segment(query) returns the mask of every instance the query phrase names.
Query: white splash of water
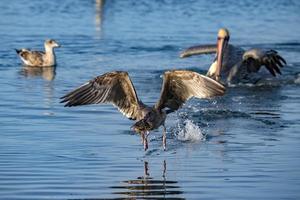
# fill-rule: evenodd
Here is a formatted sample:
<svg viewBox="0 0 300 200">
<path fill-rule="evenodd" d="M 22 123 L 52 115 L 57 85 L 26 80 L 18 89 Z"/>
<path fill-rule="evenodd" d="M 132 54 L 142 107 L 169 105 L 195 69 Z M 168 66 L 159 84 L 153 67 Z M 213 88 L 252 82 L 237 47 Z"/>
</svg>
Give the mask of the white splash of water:
<svg viewBox="0 0 300 200">
<path fill-rule="evenodd" d="M 187 119 L 187 120 L 184 121 L 184 127 L 182 128 L 179 127 L 180 129 L 177 135 L 177 139 L 181 141 L 189 141 L 194 142 L 198 141 L 205 140 L 205 136 L 202 132 L 200 128 L 195 124 L 194 125 L 193 121 Z"/>
<path fill-rule="evenodd" d="M 297 76 L 294 81 L 295 84 L 300 84 L 300 74 L 297 74 Z"/>
</svg>

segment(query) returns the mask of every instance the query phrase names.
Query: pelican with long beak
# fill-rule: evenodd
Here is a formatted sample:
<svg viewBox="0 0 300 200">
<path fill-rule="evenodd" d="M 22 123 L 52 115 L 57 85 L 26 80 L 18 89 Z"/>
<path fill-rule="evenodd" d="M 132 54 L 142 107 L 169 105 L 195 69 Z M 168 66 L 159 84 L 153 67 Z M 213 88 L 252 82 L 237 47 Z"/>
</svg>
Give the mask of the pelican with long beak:
<svg viewBox="0 0 300 200">
<path fill-rule="evenodd" d="M 18 54 L 22 61 L 26 66 L 37 67 L 44 67 L 55 66 L 56 64 L 56 57 L 54 52 L 54 48 L 60 47 L 60 46 L 55 40 L 51 39 L 47 40 L 44 42 L 45 52 L 39 51 L 32 51 L 28 49 L 16 49 L 17 54 Z"/>
<path fill-rule="evenodd" d="M 157 129 L 161 126 L 163 126 L 163 148 L 166 149 L 166 133 L 165 122 L 167 114 L 175 111 L 181 107 L 187 100 L 193 97 L 200 98 L 210 98 L 223 95 L 225 92 L 225 86 L 210 78 L 192 71 L 181 70 L 165 71 L 163 78 L 163 83 L 159 100 L 154 106 L 147 106 L 139 99 L 127 72 L 119 71 L 110 72 L 99 76 L 89 81 L 61 98 L 62 99 L 61 103 L 66 103 L 65 107 L 93 104 L 110 103 L 117 107 L 119 111 L 129 119 L 137 121 L 132 127 L 132 130 L 141 134 L 144 150 L 147 150 L 148 146 L 147 136 L 151 130 Z"/>
<path fill-rule="evenodd" d="M 256 48 L 245 50 L 239 47 L 229 44 L 230 35 L 228 29 L 224 28 L 221 28 L 218 33 L 217 45 L 204 45 L 194 46 L 187 49 L 183 51 L 180 55 L 181 59 L 187 57 L 194 55 L 205 54 L 217 53 L 214 61 L 211 65 L 206 75 L 220 82 L 220 77 L 222 78 L 222 82 L 231 83 L 235 83 L 249 81 L 257 81 L 257 76 L 253 75 L 264 70 L 260 70 L 264 65 L 271 75 L 276 76 L 276 74 L 281 74 L 280 68 L 286 65 L 286 61 L 274 50 L 264 50 Z M 259 79 L 263 78 L 261 76 Z"/>
</svg>

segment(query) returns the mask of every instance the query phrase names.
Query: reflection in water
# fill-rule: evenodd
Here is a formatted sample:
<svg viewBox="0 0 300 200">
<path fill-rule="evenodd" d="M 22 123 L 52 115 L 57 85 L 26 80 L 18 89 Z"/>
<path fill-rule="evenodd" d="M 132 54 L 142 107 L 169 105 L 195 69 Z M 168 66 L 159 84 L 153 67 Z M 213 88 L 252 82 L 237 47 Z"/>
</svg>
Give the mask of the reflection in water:
<svg viewBox="0 0 300 200">
<path fill-rule="evenodd" d="M 44 98 L 44 107 L 49 110 L 43 114 L 49 115 L 52 115 L 52 112 L 50 111 L 53 106 L 54 98 L 54 88 L 52 80 L 53 81 L 54 80 L 56 73 L 56 67 L 39 67 L 23 66 L 19 73 L 20 74 L 25 77 L 28 78 L 42 77 L 45 81 L 43 83 Z"/>
<path fill-rule="evenodd" d="M 95 0 L 95 5 L 96 9 L 95 14 L 95 20 L 96 30 L 99 36 L 101 36 L 102 29 L 103 15 L 103 11 L 105 0 Z"/>
<path fill-rule="evenodd" d="M 20 72 L 20 74 L 24 76 L 25 77 L 37 77 L 41 76 L 44 79 L 50 81 L 54 80 L 56 74 L 55 69 L 56 71 L 56 67 L 39 67 L 23 66 Z"/>
<path fill-rule="evenodd" d="M 51 109 L 53 108 L 54 98 L 54 88 L 52 82 L 46 82 L 43 89 L 45 94 L 44 99 L 44 104 L 45 108 L 49 110 L 46 114 L 48 115 L 52 115 Z"/>
<path fill-rule="evenodd" d="M 123 181 L 124 185 L 120 186 L 114 186 L 110 188 L 117 190 L 121 189 L 122 191 L 113 192 L 113 194 L 117 194 L 122 195 L 123 198 L 128 199 L 170 199 L 168 200 L 175 199 L 185 199 L 182 197 L 178 197 L 184 192 L 180 191 L 180 187 L 176 185 L 179 182 L 167 180 L 166 175 L 166 162 L 164 159 L 163 165 L 162 176 L 162 180 L 155 179 L 150 176 L 148 162 L 144 160 L 144 175 L 135 179 Z"/>
</svg>

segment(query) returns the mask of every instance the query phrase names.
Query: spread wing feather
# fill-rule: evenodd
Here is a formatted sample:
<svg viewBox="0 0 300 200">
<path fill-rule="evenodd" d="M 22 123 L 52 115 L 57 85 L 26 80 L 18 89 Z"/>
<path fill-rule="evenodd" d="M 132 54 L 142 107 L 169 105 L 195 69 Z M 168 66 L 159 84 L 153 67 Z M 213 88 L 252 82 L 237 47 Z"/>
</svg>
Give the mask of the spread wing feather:
<svg viewBox="0 0 300 200">
<path fill-rule="evenodd" d="M 183 70 L 176 70 L 170 71 L 165 72 L 163 79 L 163 83 L 160 98 L 156 105 L 156 108 L 161 109 L 168 107 L 172 110 L 176 110 L 180 108 L 183 104 L 185 102 L 192 97 L 203 98 L 210 98 L 216 96 L 222 96 L 225 92 L 225 87 L 221 84 L 214 80 L 206 76 L 199 74 L 195 72 Z"/>
<path fill-rule="evenodd" d="M 243 64 L 247 65 L 248 72 L 256 72 L 262 67 L 260 66 L 265 66 L 268 71 L 274 76 L 276 76 L 276 73 L 281 74 L 280 68 L 282 68 L 285 64 L 286 66 L 286 61 L 274 50 L 270 50 L 266 51 L 259 49 L 251 49 L 247 51 L 246 51 L 243 56 Z"/>
<path fill-rule="evenodd" d="M 61 103 L 66 103 L 65 107 L 93 104 L 110 103 L 118 107 L 119 111 L 127 117 L 131 119 L 136 119 L 138 114 L 139 105 L 139 101 L 134 87 L 129 77 L 127 72 L 116 71 L 114 72 L 110 72 L 97 77 L 84 84 L 78 88 L 60 98 L 62 99 Z"/>
</svg>

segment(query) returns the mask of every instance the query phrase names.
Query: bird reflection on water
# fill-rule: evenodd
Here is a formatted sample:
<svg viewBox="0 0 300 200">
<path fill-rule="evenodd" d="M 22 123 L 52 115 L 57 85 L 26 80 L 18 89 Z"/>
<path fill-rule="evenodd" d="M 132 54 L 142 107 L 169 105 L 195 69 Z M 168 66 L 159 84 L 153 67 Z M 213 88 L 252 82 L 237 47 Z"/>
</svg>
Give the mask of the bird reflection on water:
<svg viewBox="0 0 300 200">
<path fill-rule="evenodd" d="M 116 186 L 110 187 L 114 190 L 122 190 L 113 192 L 113 194 L 122 195 L 122 199 L 167 199 L 171 200 L 180 199 L 186 199 L 180 196 L 184 192 L 180 190 L 181 188 L 177 185 L 177 181 L 168 180 L 166 175 L 167 169 L 166 162 L 164 159 L 163 163 L 162 178 L 160 179 L 155 179 L 150 176 L 148 161 L 144 161 L 144 175 L 140 176 L 135 179 L 128 180 L 122 181 L 123 186 Z"/>
<path fill-rule="evenodd" d="M 30 77 L 28 78 L 35 77 L 41 77 L 46 80 L 50 81 L 54 80 L 56 73 L 56 68 L 55 66 L 45 67 L 39 67 L 23 66 L 21 70 L 20 69 L 20 74 L 24 76 L 25 77 Z"/>
<path fill-rule="evenodd" d="M 52 115 L 53 114 L 52 110 L 54 101 L 54 88 L 53 81 L 55 78 L 56 72 L 56 68 L 55 66 L 43 67 L 22 66 L 21 71 L 20 69 L 19 74 L 25 77 L 30 79 L 33 78 L 40 78 L 40 76 L 43 80 L 41 84 L 42 85 L 38 84 L 38 85 L 43 87 L 43 94 L 45 95 L 43 99 L 44 101 L 44 106 L 47 110 L 44 114 L 48 115 Z M 31 87 L 27 85 L 26 85 L 25 87 Z"/>
<path fill-rule="evenodd" d="M 101 37 L 102 29 L 103 20 L 103 16 L 105 0 L 96 0 L 95 3 L 95 9 L 96 7 L 95 14 L 95 24 L 97 33 L 99 37 Z"/>
</svg>

